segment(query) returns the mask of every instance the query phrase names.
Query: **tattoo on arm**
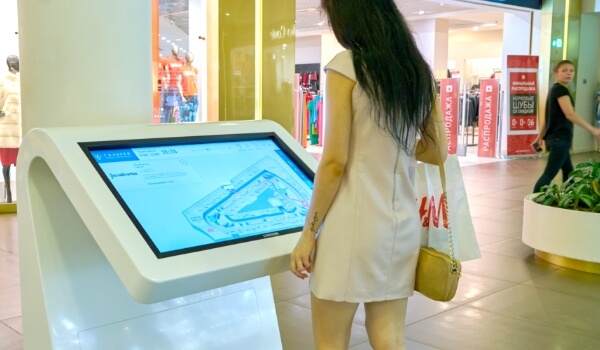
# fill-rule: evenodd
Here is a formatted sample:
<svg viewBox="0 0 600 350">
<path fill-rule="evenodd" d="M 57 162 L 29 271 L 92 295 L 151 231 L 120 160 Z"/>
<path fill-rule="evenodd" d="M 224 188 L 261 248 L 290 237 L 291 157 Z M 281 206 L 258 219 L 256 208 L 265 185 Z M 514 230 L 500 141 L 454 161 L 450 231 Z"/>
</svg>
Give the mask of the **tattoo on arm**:
<svg viewBox="0 0 600 350">
<path fill-rule="evenodd" d="M 316 229 L 315 226 L 318 220 L 318 217 L 316 212 L 313 218 L 313 221 L 311 222 L 310 227 L 311 232 L 316 233 Z"/>
</svg>

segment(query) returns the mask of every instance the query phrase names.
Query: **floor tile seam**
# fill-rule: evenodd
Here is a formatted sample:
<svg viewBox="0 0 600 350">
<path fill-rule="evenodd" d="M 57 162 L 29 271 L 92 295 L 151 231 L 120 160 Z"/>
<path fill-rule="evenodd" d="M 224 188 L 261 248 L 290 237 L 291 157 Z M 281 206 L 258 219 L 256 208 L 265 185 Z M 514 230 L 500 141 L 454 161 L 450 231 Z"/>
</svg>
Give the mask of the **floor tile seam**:
<svg viewBox="0 0 600 350">
<path fill-rule="evenodd" d="M 521 208 L 503 208 L 502 207 L 501 212 L 506 212 L 515 211 L 519 210 L 521 213 L 522 215 L 523 210 L 522 206 Z M 481 207 L 486 207 L 484 206 L 483 206 Z"/>
<path fill-rule="evenodd" d="M 497 209 L 500 211 L 492 212 L 488 212 L 481 214 L 474 214 L 471 212 L 471 218 L 476 218 L 487 219 L 484 217 L 490 215 L 494 214 L 498 214 L 507 211 L 507 209 Z M 472 212 L 473 208 L 470 208 L 470 209 Z M 489 209 L 493 209 L 495 208 L 491 208 Z"/>
<path fill-rule="evenodd" d="M 277 300 L 289 302 L 291 300 L 301 297 L 305 295 L 310 295 L 310 292 L 306 293 L 304 293 L 294 296 L 284 299 L 277 299 Z M 295 303 L 294 305 L 296 305 Z"/>
<path fill-rule="evenodd" d="M 431 349 L 432 350 L 443 350 L 443 349 L 435 347 L 436 346 L 425 343 L 421 340 L 418 340 L 412 339 L 405 333 L 405 339 L 417 344 L 423 345 Z"/>
<path fill-rule="evenodd" d="M 510 282 L 512 284 L 499 289 L 489 294 L 483 295 L 480 296 L 467 302 L 459 304 L 457 305 L 463 306 L 467 306 L 472 303 L 480 300 L 494 295 L 507 290 L 516 286 L 520 285 L 522 283 Z M 508 281 L 502 280 L 501 280 L 495 279 L 502 282 L 506 282 Z M 456 304 L 458 303 L 456 302 L 452 302 L 452 301 L 449 303 Z"/>
<path fill-rule="evenodd" d="M 479 246 L 481 251 L 485 251 L 484 250 L 480 248 L 482 248 L 487 246 L 508 241 L 509 240 L 516 238 L 517 237 L 508 237 L 496 235 L 493 236 L 495 236 L 503 238 L 503 239 L 488 244 L 482 245 L 479 243 L 479 239 L 477 239 L 478 243 Z M 485 234 L 488 235 L 493 235 L 491 234 Z"/>
<path fill-rule="evenodd" d="M 479 234 L 483 234 L 496 236 L 505 238 L 510 239 L 514 238 L 521 237 L 522 233 L 521 232 L 512 234 L 512 235 L 501 234 L 486 232 L 479 230 L 476 229 L 475 231 L 476 235 Z"/>
<path fill-rule="evenodd" d="M 532 280 L 530 279 L 529 279 L 525 281 L 518 281 L 504 279 L 496 277 L 487 276 L 482 274 L 478 274 L 473 272 L 463 271 L 463 273 L 464 273 L 480 277 L 489 278 L 487 279 L 492 279 L 504 282 L 507 282 L 515 284 L 521 284 L 527 282 Z"/>
<path fill-rule="evenodd" d="M 510 221 L 506 220 L 502 220 L 486 218 L 480 218 L 482 217 L 478 218 L 474 218 L 474 219 L 485 220 L 494 221 L 494 223 L 485 223 L 489 225 L 495 225 L 493 226 L 498 227 L 494 224 L 498 223 L 498 226 L 502 226 L 502 224 L 518 224 L 519 228 L 509 229 L 507 231 L 511 232 L 515 231 L 516 232 L 522 233 L 522 227 L 523 223 L 521 218 L 521 222 L 513 220 Z"/>
<path fill-rule="evenodd" d="M 275 303 L 284 303 L 293 306 L 300 307 L 302 308 L 310 311 L 311 309 L 312 308 L 301 305 L 293 303 L 288 301 L 289 300 L 294 299 L 293 298 L 286 300 L 282 300 Z"/>
<path fill-rule="evenodd" d="M 507 253 L 503 253 L 497 252 L 486 251 L 484 248 L 489 245 L 484 245 L 486 246 L 480 246 L 481 249 L 480 250 L 486 253 L 499 255 L 504 257 L 521 258 L 521 256 L 511 255 Z M 490 244 L 490 245 L 500 243 L 504 242 L 506 241 L 500 241 Z M 513 239 L 515 238 L 510 238 L 507 240 Z M 533 251 L 530 256 L 533 255 Z"/>
<path fill-rule="evenodd" d="M 4 320 L 0 320 L 0 324 L 1 323 L 5 326 L 9 328 L 9 329 L 22 336 L 22 333 L 20 332 L 16 329 L 12 327 L 8 324 L 3 321 L 8 320 L 15 318 L 13 317 L 14 318 L 9 318 Z"/>
<path fill-rule="evenodd" d="M 508 318 L 517 321 L 527 323 L 531 325 L 535 325 L 541 327 L 561 331 L 570 334 L 574 336 L 587 338 L 591 341 L 596 341 L 600 340 L 600 334 L 597 338 L 595 337 L 591 337 L 586 334 L 576 332 L 553 325 L 538 323 L 531 320 L 517 317 L 510 315 L 502 314 L 492 311 L 470 305 L 464 305 L 464 307 L 481 311 L 495 315 L 495 316 Z"/>
<path fill-rule="evenodd" d="M 451 302 L 443 302 L 453 306 L 445 310 L 436 313 L 413 322 L 407 323 L 405 323 L 405 327 L 416 324 L 434 317 L 441 315 L 450 311 L 455 310 L 464 306 L 466 305 L 462 304 L 459 304 Z M 441 303 L 443 303 L 442 302 L 438 302 Z"/>
<path fill-rule="evenodd" d="M 600 298 L 598 299 L 591 297 L 573 293 L 566 292 L 562 290 L 553 289 L 546 286 L 542 286 L 527 284 L 526 283 L 535 281 L 533 280 L 539 277 L 543 277 L 545 275 L 541 275 L 537 277 L 528 281 L 523 282 L 517 284 L 532 288 L 541 289 L 561 294 L 568 296 L 571 296 L 586 299 L 591 300 L 600 304 Z M 566 269 L 564 268 L 560 268 L 558 269 L 553 271 L 549 273 L 552 273 L 558 271 L 561 269 Z"/>
<path fill-rule="evenodd" d="M 507 212 L 513 211 L 516 213 L 510 215 L 516 215 L 520 213 L 516 211 L 519 210 L 521 215 L 523 214 L 523 207 L 519 207 L 521 208 L 502 208 L 500 209 L 501 211 L 494 213 L 485 214 L 483 215 L 488 215 L 499 214 L 503 213 L 506 215 Z M 498 221 L 502 221 L 503 220 L 499 220 L 490 218 L 482 218 L 485 219 Z"/>
</svg>

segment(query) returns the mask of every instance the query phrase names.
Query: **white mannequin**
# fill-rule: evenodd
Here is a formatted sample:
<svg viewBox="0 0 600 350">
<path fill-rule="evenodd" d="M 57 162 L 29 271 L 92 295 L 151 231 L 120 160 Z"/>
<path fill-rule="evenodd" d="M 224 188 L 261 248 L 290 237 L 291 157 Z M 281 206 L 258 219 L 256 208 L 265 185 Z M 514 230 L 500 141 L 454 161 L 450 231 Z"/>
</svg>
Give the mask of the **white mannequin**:
<svg viewBox="0 0 600 350">
<path fill-rule="evenodd" d="M 4 192 L 4 198 L 7 203 L 12 202 L 10 171 L 11 165 L 16 165 L 16 159 L 21 140 L 21 121 L 20 96 L 19 57 L 10 55 L 7 59 L 8 73 L 0 79 L 0 160 L 5 187 Z"/>
</svg>

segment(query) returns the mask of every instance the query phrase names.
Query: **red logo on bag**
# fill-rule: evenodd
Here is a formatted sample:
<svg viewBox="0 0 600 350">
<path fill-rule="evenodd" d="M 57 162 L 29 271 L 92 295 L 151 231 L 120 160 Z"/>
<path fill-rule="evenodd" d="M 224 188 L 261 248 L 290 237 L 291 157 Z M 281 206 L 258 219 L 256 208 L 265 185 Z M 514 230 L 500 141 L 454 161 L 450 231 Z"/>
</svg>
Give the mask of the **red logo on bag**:
<svg viewBox="0 0 600 350">
<path fill-rule="evenodd" d="M 430 227 L 430 221 L 432 221 L 434 227 L 439 228 L 439 219 L 441 215 L 443 219 L 443 226 L 448 229 L 448 221 L 445 201 L 443 199 L 443 193 L 440 197 L 437 207 L 436 206 L 436 201 L 434 196 L 429 197 L 423 197 L 420 204 L 419 213 L 421 221 L 423 227 Z"/>
</svg>

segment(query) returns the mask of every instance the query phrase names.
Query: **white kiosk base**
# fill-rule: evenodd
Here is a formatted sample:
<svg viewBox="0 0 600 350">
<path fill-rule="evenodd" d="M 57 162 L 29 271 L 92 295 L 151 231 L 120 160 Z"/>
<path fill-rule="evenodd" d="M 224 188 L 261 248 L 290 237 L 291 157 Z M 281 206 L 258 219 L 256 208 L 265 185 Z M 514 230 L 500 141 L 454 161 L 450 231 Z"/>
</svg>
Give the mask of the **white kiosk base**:
<svg viewBox="0 0 600 350">
<path fill-rule="evenodd" d="M 127 248 L 126 243 L 118 244 L 105 239 L 101 236 L 110 232 L 95 229 L 104 226 L 97 212 L 74 198 L 81 195 L 89 195 L 93 203 L 94 195 L 86 192 L 88 186 L 81 186 L 91 175 L 73 170 L 73 164 L 83 162 L 77 158 L 72 165 L 68 155 L 61 155 L 61 140 L 52 145 L 53 135 L 44 131 L 25 140 L 19 154 L 19 165 L 22 172 L 18 174 L 20 253 L 24 350 L 62 349 L 111 349 L 178 349 L 255 349 L 276 350 L 282 348 L 268 270 L 262 277 L 255 276 L 247 281 L 240 275 L 241 282 L 218 288 L 192 293 L 182 292 L 181 296 L 171 297 L 179 292 L 169 290 L 170 296 L 156 302 L 141 303 L 132 297 L 131 288 L 123 278 L 118 266 L 130 264 L 128 253 L 112 256 L 111 251 L 118 252 Z M 151 137 L 172 129 L 154 126 L 140 126 L 114 130 L 106 129 L 102 132 L 118 135 L 137 135 L 132 130 L 151 130 Z M 197 135 L 202 125 L 186 125 L 188 134 Z M 277 261 L 274 270 L 280 271 L 285 267 Z M 97 128 L 87 136 L 99 134 Z M 83 134 L 79 127 L 72 133 Z M 177 278 L 176 289 L 183 278 Z M 266 239 L 271 242 L 283 237 Z"/>
</svg>

